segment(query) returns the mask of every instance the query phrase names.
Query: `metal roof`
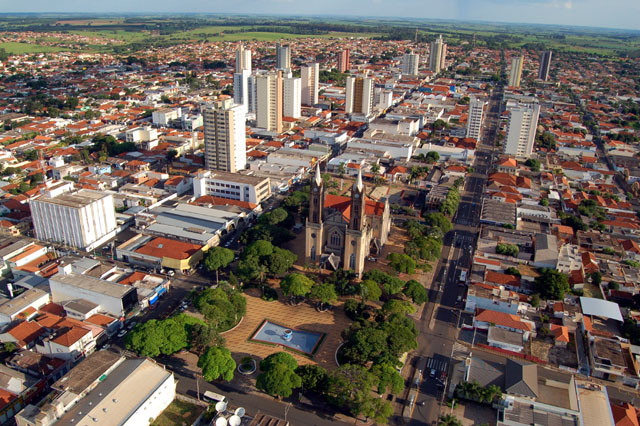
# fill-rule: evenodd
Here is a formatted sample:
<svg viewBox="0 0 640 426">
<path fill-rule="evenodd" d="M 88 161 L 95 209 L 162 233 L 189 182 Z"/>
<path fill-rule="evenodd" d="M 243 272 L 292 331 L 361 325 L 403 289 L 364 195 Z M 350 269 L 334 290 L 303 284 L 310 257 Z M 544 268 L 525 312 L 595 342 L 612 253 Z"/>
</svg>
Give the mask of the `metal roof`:
<svg viewBox="0 0 640 426">
<path fill-rule="evenodd" d="M 580 297 L 580 301 L 583 314 L 601 317 L 609 319 L 613 319 L 622 322 L 624 321 L 619 307 L 617 303 L 612 302 L 600 299 L 585 297 Z"/>
</svg>

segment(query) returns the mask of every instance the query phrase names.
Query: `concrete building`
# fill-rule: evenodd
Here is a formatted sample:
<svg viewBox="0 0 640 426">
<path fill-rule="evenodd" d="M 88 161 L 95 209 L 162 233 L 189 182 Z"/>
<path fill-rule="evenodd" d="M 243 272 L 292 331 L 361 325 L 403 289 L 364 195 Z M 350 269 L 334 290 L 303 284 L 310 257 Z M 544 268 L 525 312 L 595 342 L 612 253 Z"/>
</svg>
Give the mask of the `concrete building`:
<svg viewBox="0 0 640 426">
<path fill-rule="evenodd" d="M 504 146 L 504 153 L 519 158 L 526 158 L 530 157 L 533 151 L 540 110 L 539 104 L 534 103 L 532 104 L 519 104 L 514 107 L 509 109 L 509 118 Z"/>
<path fill-rule="evenodd" d="M 540 64 L 538 74 L 538 79 L 545 81 L 547 81 L 549 77 L 551 63 L 552 55 L 553 51 L 546 51 L 541 54 Z"/>
<path fill-rule="evenodd" d="M 484 112 L 484 108 L 488 103 L 485 99 L 479 98 L 475 96 L 471 96 L 470 98 L 466 137 L 475 139 L 480 142 L 482 131 L 483 116 Z"/>
<path fill-rule="evenodd" d="M 313 63 L 306 66 L 301 67 L 301 103 L 306 106 L 312 106 L 318 103 L 319 72 L 319 63 Z"/>
<path fill-rule="evenodd" d="M 282 45 L 279 41 L 276 45 L 276 68 L 279 70 L 290 70 L 291 66 L 291 55 L 290 46 L 286 45 Z"/>
<path fill-rule="evenodd" d="M 236 73 L 241 73 L 245 70 L 251 72 L 252 66 L 251 59 L 252 61 L 252 51 L 244 48 L 244 47 L 241 43 L 236 53 Z"/>
<path fill-rule="evenodd" d="M 346 95 L 345 112 L 349 114 L 362 114 L 366 116 L 370 115 L 373 109 L 374 91 L 374 82 L 372 78 L 364 76 L 353 77 L 352 75 L 346 78 Z"/>
<path fill-rule="evenodd" d="M 286 77 L 283 78 L 283 97 L 282 95 L 283 103 L 283 116 L 294 118 L 301 118 L 301 78 L 294 78 L 291 73 L 288 73 Z"/>
<path fill-rule="evenodd" d="M 235 105 L 231 99 L 226 99 L 204 107 L 205 165 L 206 169 L 233 172 L 245 169 L 246 164 L 246 123 L 244 107 L 240 105 Z"/>
<path fill-rule="evenodd" d="M 148 126 L 139 127 L 125 131 L 125 138 L 126 142 L 136 143 L 153 141 L 158 139 L 158 130 Z"/>
<path fill-rule="evenodd" d="M 245 113 L 250 111 L 250 87 L 249 83 L 251 76 L 251 70 L 243 70 L 234 74 L 233 87 L 234 85 L 234 102 L 239 105 L 243 105 Z M 252 85 L 251 87 L 255 88 L 255 85 Z"/>
<path fill-rule="evenodd" d="M 350 69 L 350 51 L 349 49 L 345 49 L 339 53 L 338 60 L 338 70 L 339 72 L 344 73 L 345 71 Z"/>
<path fill-rule="evenodd" d="M 430 43 L 430 52 L 429 69 L 436 74 L 446 67 L 447 44 L 443 42 L 441 34 L 435 41 Z"/>
<path fill-rule="evenodd" d="M 405 75 L 415 76 L 418 75 L 419 61 L 419 54 L 412 53 L 408 53 L 403 55 L 402 64 L 402 74 Z"/>
<path fill-rule="evenodd" d="M 508 84 L 508 86 L 516 88 L 520 87 L 522 70 L 523 68 L 524 56 L 518 56 L 513 58 L 512 58 Z"/>
<path fill-rule="evenodd" d="M 107 193 L 83 189 L 74 193 L 66 193 L 53 198 L 46 194 L 31 201 L 30 205 L 35 233 L 37 238 L 44 241 L 52 241 L 85 250 L 90 251 L 103 244 L 116 235 L 117 229 L 113 196 Z"/>
<path fill-rule="evenodd" d="M 262 73 L 256 75 L 257 107 L 256 112 L 257 118 L 256 123 L 258 128 L 267 129 L 265 130 L 279 133 L 282 132 L 282 128 L 283 104 L 282 100 L 283 94 L 283 86 L 282 71 Z"/>
<path fill-rule="evenodd" d="M 208 195 L 247 202 L 254 204 L 259 204 L 271 195 L 269 178 L 258 177 L 235 173 L 227 173 L 216 171 L 205 171 L 197 174 L 193 181 L 193 188 L 195 198 Z"/>
<path fill-rule="evenodd" d="M 168 126 L 171 121 L 181 118 L 182 114 L 181 108 L 161 108 L 152 112 L 152 121 L 154 125 L 163 126 Z"/>
</svg>

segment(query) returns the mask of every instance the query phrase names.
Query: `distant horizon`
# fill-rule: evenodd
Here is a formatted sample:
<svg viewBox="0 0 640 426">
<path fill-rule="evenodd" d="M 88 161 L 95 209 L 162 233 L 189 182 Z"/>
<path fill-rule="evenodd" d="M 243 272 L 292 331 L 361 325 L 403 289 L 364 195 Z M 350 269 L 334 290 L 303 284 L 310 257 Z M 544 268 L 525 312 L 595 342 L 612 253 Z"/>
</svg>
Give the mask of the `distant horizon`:
<svg viewBox="0 0 640 426">
<path fill-rule="evenodd" d="M 631 31 L 640 31 L 640 0 L 611 0 L 605 3 L 598 0 L 392 0 L 352 0 L 345 2 L 338 0 L 326 0 L 321 3 L 310 3 L 299 0 L 247 0 L 231 3 L 214 0 L 206 2 L 199 0 L 184 0 L 181 5 L 182 11 L 174 11 L 175 3 L 164 0 L 141 0 L 137 2 L 114 0 L 110 3 L 111 10 L 104 10 L 104 3 L 90 0 L 72 0 L 53 4 L 48 0 L 33 0 L 29 2 L 8 4 L 6 0 L 1 14 L 5 16 L 25 14 L 58 15 L 126 16 L 131 15 L 192 15 L 293 17 L 297 16 L 311 18 L 333 17 L 346 20 L 379 19 L 384 20 L 441 21 L 511 25 L 537 25 Z M 393 11 L 394 16 L 389 16 L 389 10 Z"/>
</svg>

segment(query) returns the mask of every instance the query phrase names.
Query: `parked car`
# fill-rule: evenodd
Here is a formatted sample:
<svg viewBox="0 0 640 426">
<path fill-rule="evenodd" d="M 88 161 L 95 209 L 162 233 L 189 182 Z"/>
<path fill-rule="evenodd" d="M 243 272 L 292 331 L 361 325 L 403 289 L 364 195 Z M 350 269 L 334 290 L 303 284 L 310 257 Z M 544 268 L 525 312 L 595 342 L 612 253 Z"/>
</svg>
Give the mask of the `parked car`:
<svg viewBox="0 0 640 426">
<path fill-rule="evenodd" d="M 127 334 L 127 330 L 124 330 L 124 329 L 120 331 L 117 335 L 118 338 L 120 338 L 126 335 Z"/>
<path fill-rule="evenodd" d="M 168 276 L 173 277 L 175 275 L 175 271 L 173 270 L 169 270 L 167 273 Z"/>
<path fill-rule="evenodd" d="M 433 378 L 436 376 L 436 371 L 435 369 L 431 369 L 429 375 L 432 379 Z"/>
</svg>

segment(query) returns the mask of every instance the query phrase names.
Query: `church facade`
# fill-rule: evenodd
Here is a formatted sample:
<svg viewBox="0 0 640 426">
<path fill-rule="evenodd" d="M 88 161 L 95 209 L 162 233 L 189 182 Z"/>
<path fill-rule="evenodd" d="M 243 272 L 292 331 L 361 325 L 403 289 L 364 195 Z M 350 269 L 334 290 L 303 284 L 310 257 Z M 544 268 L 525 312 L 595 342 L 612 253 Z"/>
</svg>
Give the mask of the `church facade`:
<svg viewBox="0 0 640 426">
<path fill-rule="evenodd" d="M 361 171 L 352 188 L 350 197 L 326 194 L 318 165 L 311 183 L 309 211 L 305 231 L 305 259 L 309 262 L 319 264 L 328 263 L 335 268 L 351 269 L 361 277 L 367 256 L 380 254 L 382 248 L 387 241 L 391 226 L 389 201 L 377 202 L 366 197 Z"/>
</svg>

